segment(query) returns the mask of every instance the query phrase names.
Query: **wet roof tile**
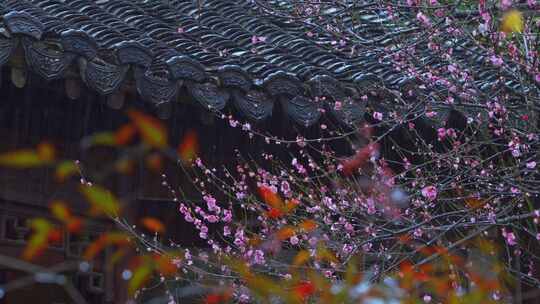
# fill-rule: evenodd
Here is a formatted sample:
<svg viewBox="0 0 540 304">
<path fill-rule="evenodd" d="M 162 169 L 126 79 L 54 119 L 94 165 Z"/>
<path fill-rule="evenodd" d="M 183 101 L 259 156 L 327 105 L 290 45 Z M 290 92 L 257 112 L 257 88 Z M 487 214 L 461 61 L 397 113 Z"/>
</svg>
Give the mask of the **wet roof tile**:
<svg viewBox="0 0 540 304">
<path fill-rule="evenodd" d="M 26 57 L 30 64 L 51 65 L 31 68 L 47 80 L 61 78 L 69 66 L 78 64 L 82 80 L 91 88 L 102 94 L 112 94 L 118 90 L 126 77 L 133 71 L 138 93 L 151 104 L 160 105 L 174 100 L 178 90 L 176 83 L 182 83 L 199 103 L 207 107 L 220 110 L 229 102 L 251 119 L 258 121 L 270 116 L 275 100 L 284 103 L 285 110 L 298 124 L 308 126 L 314 124 L 321 115 L 315 94 L 322 92 L 330 99 L 351 99 L 344 108 L 351 113 L 333 113 L 345 123 L 357 120 L 363 113 L 364 102 L 353 100 L 342 86 L 356 88 L 368 78 L 387 78 L 388 85 L 398 86 L 406 81 L 406 77 L 377 62 L 372 53 L 365 51 L 351 59 L 350 48 L 336 49 L 334 39 L 326 34 L 308 35 L 307 31 L 316 31 L 314 27 L 294 21 L 289 22 L 261 15 L 249 1 L 233 0 L 207 0 L 200 6 L 191 1 L 171 0 L 5 0 L 0 2 L 0 11 L 3 15 L 3 26 L 8 30 L 9 36 L 0 36 L 0 63 L 5 63 L 16 41 L 20 40 L 25 47 Z M 387 16 L 371 12 L 361 16 L 367 41 L 381 36 L 378 26 L 387 21 Z M 60 41 L 63 50 L 53 56 L 48 52 L 47 45 L 38 43 L 50 41 Z M 316 79 L 318 85 L 316 91 L 312 86 Z"/>
</svg>

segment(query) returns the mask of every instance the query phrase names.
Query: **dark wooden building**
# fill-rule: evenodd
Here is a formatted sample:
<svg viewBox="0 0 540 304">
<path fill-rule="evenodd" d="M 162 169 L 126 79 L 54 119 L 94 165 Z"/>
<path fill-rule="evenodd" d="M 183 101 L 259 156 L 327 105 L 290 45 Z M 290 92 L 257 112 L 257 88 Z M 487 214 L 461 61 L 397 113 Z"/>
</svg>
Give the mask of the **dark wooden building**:
<svg viewBox="0 0 540 304">
<path fill-rule="evenodd" d="M 90 159 L 80 147 L 80 141 L 84 136 L 101 131 L 114 130 L 126 122 L 124 108 L 135 107 L 153 113 L 165 121 L 176 144 L 190 128 L 200 133 L 200 144 L 204 158 L 215 163 L 228 162 L 237 146 L 247 151 L 257 151 L 257 143 L 249 142 L 215 113 L 232 114 L 258 128 L 271 128 L 280 135 L 295 138 L 297 132 L 316 135 L 321 120 L 347 124 L 360 120 L 364 112 L 354 80 L 363 80 L 365 72 L 342 53 L 330 51 L 330 37 L 321 37 L 319 42 L 309 41 L 304 25 L 258 17 L 254 6 L 246 1 L 205 1 L 201 7 L 194 1 L 174 1 L 0 0 L 0 54 L 1 78 L 0 101 L 0 151 L 34 146 L 44 140 L 54 143 L 65 158 L 78 159 L 91 171 L 113 157 L 107 151 Z M 74 190 L 77 181 L 61 185 L 55 182 L 51 170 L 12 170 L 1 168 L 0 173 L 0 256 L 15 257 L 20 254 L 30 232 L 25 220 L 35 217 L 49 217 L 47 206 L 52 199 L 63 199 L 82 213 L 85 205 Z M 134 214 L 165 214 L 175 221 L 176 207 L 155 207 L 157 202 L 164 204 L 172 199 L 160 185 L 161 179 L 153 173 L 139 171 L 136 177 L 108 179 L 107 183 L 116 193 L 129 196 L 134 202 Z M 76 268 L 66 272 L 71 283 L 89 303 L 119 303 L 125 296 L 117 276 L 97 264 L 91 270 L 83 272 Z M 80 259 L 82 248 L 109 226 L 106 220 L 94 222 L 82 236 L 65 235 L 63 243 L 49 249 L 36 263 L 42 266 L 52 266 Z M 0 295 L 0 303 L 74 303 L 72 296 L 59 284 L 31 284 Z M 0 264 L 0 287 L 32 274 L 3 260 Z M 346 101 L 340 109 L 315 101 L 313 96 L 336 95 Z"/>
<path fill-rule="evenodd" d="M 226 164 L 237 147 L 255 154 L 261 146 L 257 139 L 250 140 L 240 134 L 239 128 L 230 128 L 228 120 L 218 118 L 230 114 L 258 128 L 270 130 L 279 136 L 294 139 L 298 134 L 313 137 L 321 135 L 320 124 L 346 128 L 363 120 L 367 103 L 378 109 L 397 101 L 392 96 L 373 89 L 380 85 L 398 92 L 407 92 L 414 81 L 394 69 L 391 63 L 380 59 L 366 45 L 360 52 L 351 45 L 340 45 L 336 37 L 320 31 L 313 25 L 262 14 L 251 1 L 234 0 L 0 0 L 0 63 L 1 69 L 0 108 L 0 152 L 35 145 L 45 139 L 60 147 L 63 157 L 82 160 L 89 169 L 98 168 L 113 156 L 106 152 L 88 158 L 80 147 L 80 140 L 85 136 L 96 132 L 116 129 L 127 121 L 123 110 L 132 107 L 143 109 L 163 119 L 170 131 L 172 143 L 178 143 L 188 130 L 193 129 L 200 135 L 201 152 L 207 161 Z M 18 256 L 29 232 L 24 221 L 35 216 L 48 217 L 47 203 L 53 199 L 64 199 L 82 211 L 84 204 L 73 189 L 76 182 L 58 185 L 48 170 L 11 170 L 0 168 L 0 256 Z M 106 182 L 116 192 L 133 200 L 136 215 L 160 212 L 174 220 L 176 207 L 148 207 L 148 201 L 167 203 L 171 198 L 161 185 L 161 178 L 141 167 L 135 178 L 114 177 Z M 126 296 L 113 272 L 97 266 L 89 271 L 73 270 L 69 277 L 73 286 L 91 303 L 118 303 Z M 48 266 L 80 258 L 82 247 L 110 225 L 106 220 L 94 222 L 82 237 L 66 235 L 62 244 L 48 250 L 38 263 Z M 35 284 L 0 296 L 0 303 L 74 303 L 66 289 L 53 284 Z M 388 18 L 374 9 L 363 12 L 361 26 L 367 42 L 383 46 L 391 40 L 379 29 Z M 0 286 L 28 274 L 0 259 Z M 491 79 L 487 77 L 483 85 L 489 85 Z M 428 134 L 435 132 L 431 125 Z"/>
</svg>

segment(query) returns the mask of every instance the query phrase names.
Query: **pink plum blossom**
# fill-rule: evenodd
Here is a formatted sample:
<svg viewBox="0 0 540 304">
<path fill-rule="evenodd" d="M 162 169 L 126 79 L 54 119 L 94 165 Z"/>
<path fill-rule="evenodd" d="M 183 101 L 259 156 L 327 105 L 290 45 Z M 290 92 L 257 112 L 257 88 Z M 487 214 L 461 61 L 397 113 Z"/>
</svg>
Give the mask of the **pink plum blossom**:
<svg viewBox="0 0 540 304">
<path fill-rule="evenodd" d="M 431 201 L 435 200 L 437 196 L 437 190 L 435 186 L 425 186 L 421 191 L 422 196 Z"/>
<path fill-rule="evenodd" d="M 502 58 L 495 55 L 492 55 L 490 58 L 491 63 L 495 66 L 500 66 L 504 63 L 503 62 Z"/>
<path fill-rule="evenodd" d="M 417 12 L 419 13 L 416 16 L 417 20 L 421 22 L 424 25 L 428 27 L 431 26 L 431 22 L 428 16 L 427 16 L 421 12 Z"/>
<path fill-rule="evenodd" d="M 507 232 L 506 229 L 503 229 L 502 232 L 503 237 L 507 240 L 506 241 L 509 246 L 513 246 L 517 244 L 516 239 L 516 237 L 513 232 Z"/>
</svg>

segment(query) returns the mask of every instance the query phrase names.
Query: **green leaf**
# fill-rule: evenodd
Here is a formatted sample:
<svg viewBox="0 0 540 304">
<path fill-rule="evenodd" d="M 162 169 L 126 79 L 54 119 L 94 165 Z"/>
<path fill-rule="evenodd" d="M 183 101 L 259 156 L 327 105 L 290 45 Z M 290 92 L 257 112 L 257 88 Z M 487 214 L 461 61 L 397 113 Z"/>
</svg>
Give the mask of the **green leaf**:
<svg viewBox="0 0 540 304">
<path fill-rule="evenodd" d="M 105 214 L 113 216 L 118 214 L 120 207 L 120 203 L 116 197 L 108 190 L 100 186 L 94 185 L 81 185 L 79 188 L 81 193 L 82 193 L 91 205 L 90 214 L 93 215 Z"/>
<path fill-rule="evenodd" d="M 31 260 L 36 256 L 47 246 L 48 242 L 49 233 L 54 229 L 51 223 L 45 219 L 41 218 L 37 218 L 32 220 L 29 224 L 33 231 L 33 232 L 24 250 L 23 255 L 24 260 Z"/>
<path fill-rule="evenodd" d="M 62 161 L 62 162 L 58 164 L 56 168 L 55 177 L 58 181 L 62 182 L 66 180 L 68 178 L 78 173 L 80 171 L 74 161 Z"/>
<path fill-rule="evenodd" d="M 32 150 L 19 150 L 5 153 L 0 155 L 0 166 L 10 167 L 15 168 L 30 168 L 42 166 L 47 164 L 48 162 L 40 157 L 36 151 Z"/>
</svg>

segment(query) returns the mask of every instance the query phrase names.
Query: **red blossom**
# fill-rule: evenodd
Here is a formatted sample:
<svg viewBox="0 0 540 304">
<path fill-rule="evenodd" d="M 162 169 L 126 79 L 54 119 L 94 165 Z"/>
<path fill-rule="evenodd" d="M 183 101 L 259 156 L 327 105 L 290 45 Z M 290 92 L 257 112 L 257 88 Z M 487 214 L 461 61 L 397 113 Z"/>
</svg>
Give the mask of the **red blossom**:
<svg viewBox="0 0 540 304">
<path fill-rule="evenodd" d="M 343 170 L 344 175 L 350 175 L 358 169 L 363 167 L 367 162 L 371 156 L 377 152 L 379 148 L 379 143 L 371 143 L 358 150 L 356 154 L 352 157 L 342 162 Z"/>
<path fill-rule="evenodd" d="M 294 289 L 295 294 L 301 298 L 303 300 L 310 296 L 314 294 L 316 290 L 314 285 L 312 282 L 308 281 L 304 281 L 295 286 Z"/>
</svg>

